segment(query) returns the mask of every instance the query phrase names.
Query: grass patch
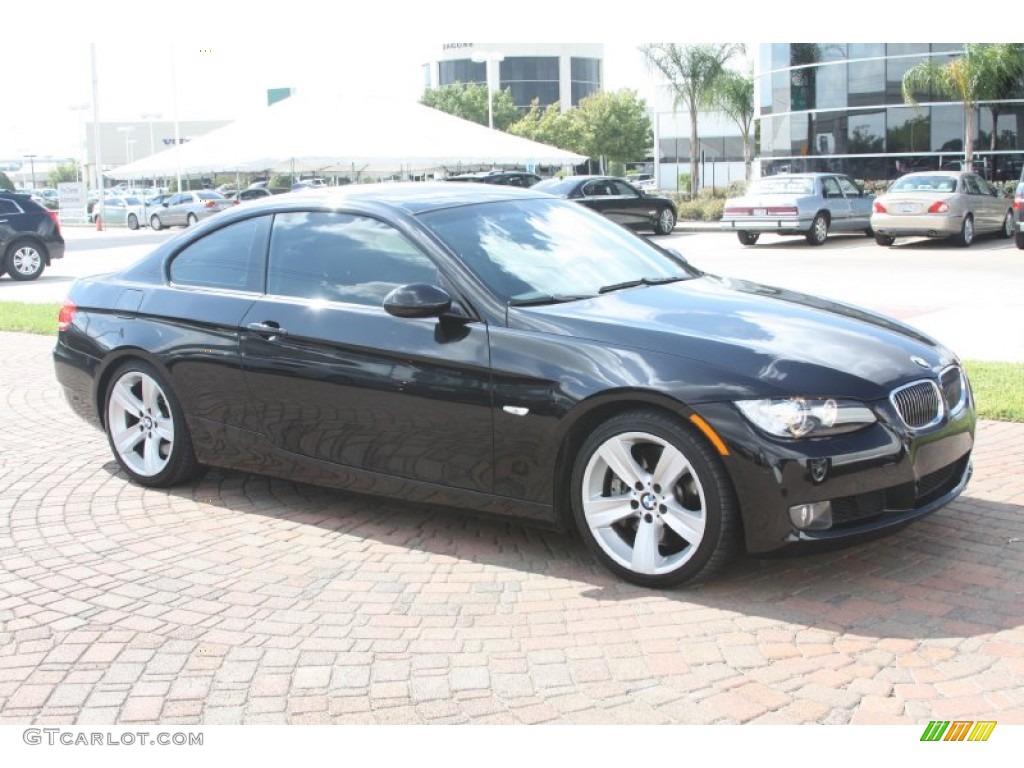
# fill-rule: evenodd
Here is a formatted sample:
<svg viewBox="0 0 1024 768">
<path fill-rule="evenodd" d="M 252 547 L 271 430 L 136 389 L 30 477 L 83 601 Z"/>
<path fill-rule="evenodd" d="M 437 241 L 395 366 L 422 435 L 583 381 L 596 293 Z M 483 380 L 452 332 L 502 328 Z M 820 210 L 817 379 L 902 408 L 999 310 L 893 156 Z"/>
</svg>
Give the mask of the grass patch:
<svg viewBox="0 0 1024 768">
<path fill-rule="evenodd" d="M 1024 363 L 965 361 L 964 364 L 971 382 L 977 405 L 978 418 L 1003 421 L 1024 422 Z M 55 334 L 59 305 L 55 303 L 40 304 L 15 302 L 0 302 L 0 331 L 25 332 L 46 335 Z"/>
<path fill-rule="evenodd" d="M 0 302 L 0 331 L 23 332 L 48 335 L 57 333 L 57 321 L 60 305 L 56 303 L 42 303 Z"/>
<path fill-rule="evenodd" d="M 964 361 L 964 365 L 971 383 L 977 407 L 978 418 L 1003 421 L 1024 422 L 1024 364 L 1003 362 Z"/>
</svg>

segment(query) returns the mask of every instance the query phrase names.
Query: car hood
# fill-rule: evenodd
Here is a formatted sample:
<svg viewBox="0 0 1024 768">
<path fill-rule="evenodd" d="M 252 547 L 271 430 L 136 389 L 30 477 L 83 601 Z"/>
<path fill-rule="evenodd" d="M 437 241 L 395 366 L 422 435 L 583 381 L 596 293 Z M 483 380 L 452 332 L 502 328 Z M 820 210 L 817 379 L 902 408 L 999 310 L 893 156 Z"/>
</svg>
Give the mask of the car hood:
<svg viewBox="0 0 1024 768">
<path fill-rule="evenodd" d="M 585 300 L 539 307 L 517 308 L 509 314 L 538 331 L 563 334 L 623 348 L 640 348 L 685 358 L 730 374 L 730 383 L 741 384 L 757 396 L 812 395 L 874 399 L 887 396 L 894 386 L 937 372 L 956 360 L 950 351 L 922 333 L 892 319 L 861 309 L 791 291 L 747 282 L 707 275 L 674 284 L 626 289 Z"/>
</svg>

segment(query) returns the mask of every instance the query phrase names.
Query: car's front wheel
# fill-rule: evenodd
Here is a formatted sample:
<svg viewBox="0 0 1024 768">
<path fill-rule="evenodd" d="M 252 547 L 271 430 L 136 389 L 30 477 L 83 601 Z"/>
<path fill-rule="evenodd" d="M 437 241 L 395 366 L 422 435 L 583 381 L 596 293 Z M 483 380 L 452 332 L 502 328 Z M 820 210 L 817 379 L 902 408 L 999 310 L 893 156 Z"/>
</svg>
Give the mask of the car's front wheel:
<svg viewBox="0 0 1024 768">
<path fill-rule="evenodd" d="M 749 232 L 741 230 L 737 232 L 738 239 L 741 244 L 745 246 L 751 246 L 757 243 L 759 237 L 759 233 Z"/>
<path fill-rule="evenodd" d="M 158 216 L 154 214 L 150 219 L 150 224 L 151 228 L 155 231 L 159 231 L 163 228 L 163 224 Z"/>
<path fill-rule="evenodd" d="M 19 281 L 29 281 L 38 278 L 42 273 L 45 267 L 46 256 L 41 247 L 32 242 L 22 241 L 13 243 L 7 252 L 3 267 L 12 279 Z"/>
<path fill-rule="evenodd" d="M 1018 249 L 1024 250 L 1024 232 L 1018 231 L 1015 236 L 1015 244 Z"/>
<path fill-rule="evenodd" d="M 660 235 L 666 235 L 670 234 L 674 231 L 676 220 L 674 212 L 669 208 L 665 208 L 659 213 L 655 228 L 655 232 Z"/>
<path fill-rule="evenodd" d="M 1007 239 L 1013 236 L 1014 234 L 1016 224 L 1012 210 L 1007 212 L 1006 216 L 1004 219 L 1003 226 L 1000 231 L 1000 236 Z"/>
<path fill-rule="evenodd" d="M 139 230 L 139 220 L 135 214 L 130 214 L 127 219 L 127 225 L 130 230 Z"/>
<path fill-rule="evenodd" d="M 194 226 L 197 222 L 197 218 L 195 214 L 189 213 L 186 219 L 186 226 Z"/>
<path fill-rule="evenodd" d="M 136 360 L 124 364 L 113 373 L 106 392 L 104 425 L 110 445 L 118 462 L 131 479 L 144 486 L 165 487 L 184 482 L 198 475 L 201 469 L 194 455 L 190 434 L 181 406 L 169 385 L 153 366 L 143 361 Z"/>
<path fill-rule="evenodd" d="M 807 242 L 812 245 L 822 245 L 826 240 L 828 236 L 829 226 L 829 219 L 824 213 L 820 213 L 815 216 L 810 229 L 806 235 Z"/>
<path fill-rule="evenodd" d="M 966 247 L 970 246 L 974 239 L 974 226 L 972 217 L 968 214 L 963 221 L 960 233 L 954 239 L 955 243 L 961 247 Z"/>
<path fill-rule="evenodd" d="M 626 580 L 646 587 L 666 587 L 706 578 L 724 565 L 736 553 L 738 511 L 732 487 L 717 456 L 702 439 L 678 424 L 678 418 L 655 411 L 639 410 L 620 414 L 601 425 L 585 440 L 575 460 L 572 476 L 572 507 L 576 524 L 588 547 L 606 567 Z"/>
</svg>

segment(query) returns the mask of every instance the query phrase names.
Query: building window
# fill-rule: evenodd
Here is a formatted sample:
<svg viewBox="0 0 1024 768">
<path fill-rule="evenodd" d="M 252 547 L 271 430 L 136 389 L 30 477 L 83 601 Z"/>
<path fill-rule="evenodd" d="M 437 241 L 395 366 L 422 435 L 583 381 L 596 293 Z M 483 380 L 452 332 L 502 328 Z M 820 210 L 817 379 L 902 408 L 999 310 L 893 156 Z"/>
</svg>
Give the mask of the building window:
<svg viewBox="0 0 1024 768">
<path fill-rule="evenodd" d="M 559 57 L 506 57 L 501 64 L 501 90 L 510 89 L 515 106 L 523 109 L 528 108 L 536 98 L 542 108 L 560 100 L 559 73 Z"/>
<path fill-rule="evenodd" d="M 439 62 L 439 85 L 443 86 L 457 83 L 486 83 L 486 62 L 475 62 L 469 59 L 456 60 Z"/>
</svg>

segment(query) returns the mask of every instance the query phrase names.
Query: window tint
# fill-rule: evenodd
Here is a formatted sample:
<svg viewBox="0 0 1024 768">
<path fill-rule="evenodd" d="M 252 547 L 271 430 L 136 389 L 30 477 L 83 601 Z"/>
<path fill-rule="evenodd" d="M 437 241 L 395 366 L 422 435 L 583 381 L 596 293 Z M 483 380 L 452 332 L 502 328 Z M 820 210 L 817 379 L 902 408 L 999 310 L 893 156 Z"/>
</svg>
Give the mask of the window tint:
<svg viewBox="0 0 1024 768">
<path fill-rule="evenodd" d="M 983 193 L 979 185 L 977 177 L 970 175 L 965 175 L 963 179 L 966 189 L 969 194 L 978 195 Z"/>
<path fill-rule="evenodd" d="M 847 197 L 855 197 L 860 196 L 861 191 L 853 181 L 846 177 L 839 176 L 841 177 L 836 177 L 841 188 Z"/>
<path fill-rule="evenodd" d="M 823 180 L 824 196 L 827 198 L 842 198 L 843 196 L 836 179 L 832 177 L 824 177 Z"/>
<path fill-rule="evenodd" d="M 0 214 L 15 214 L 21 212 L 19 208 L 11 201 L 7 199 L 0 198 Z"/>
<path fill-rule="evenodd" d="M 386 295 L 396 287 L 412 283 L 438 284 L 440 277 L 432 261 L 400 232 L 389 225 L 372 218 L 329 212 L 294 212 L 275 216 L 269 256 L 267 293 L 278 295 L 379 306 Z"/>
<path fill-rule="evenodd" d="M 212 232 L 186 248 L 173 259 L 170 268 L 170 280 L 176 284 L 236 290 L 259 291 L 261 283 L 262 263 L 260 244 L 265 243 L 266 233 L 270 222 L 269 217 L 260 217 L 235 223 Z"/>
<path fill-rule="evenodd" d="M 613 181 L 609 183 L 615 195 L 627 197 L 638 197 L 637 193 L 635 189 L 627 184 L 620 181 Z"/>
</svg>

